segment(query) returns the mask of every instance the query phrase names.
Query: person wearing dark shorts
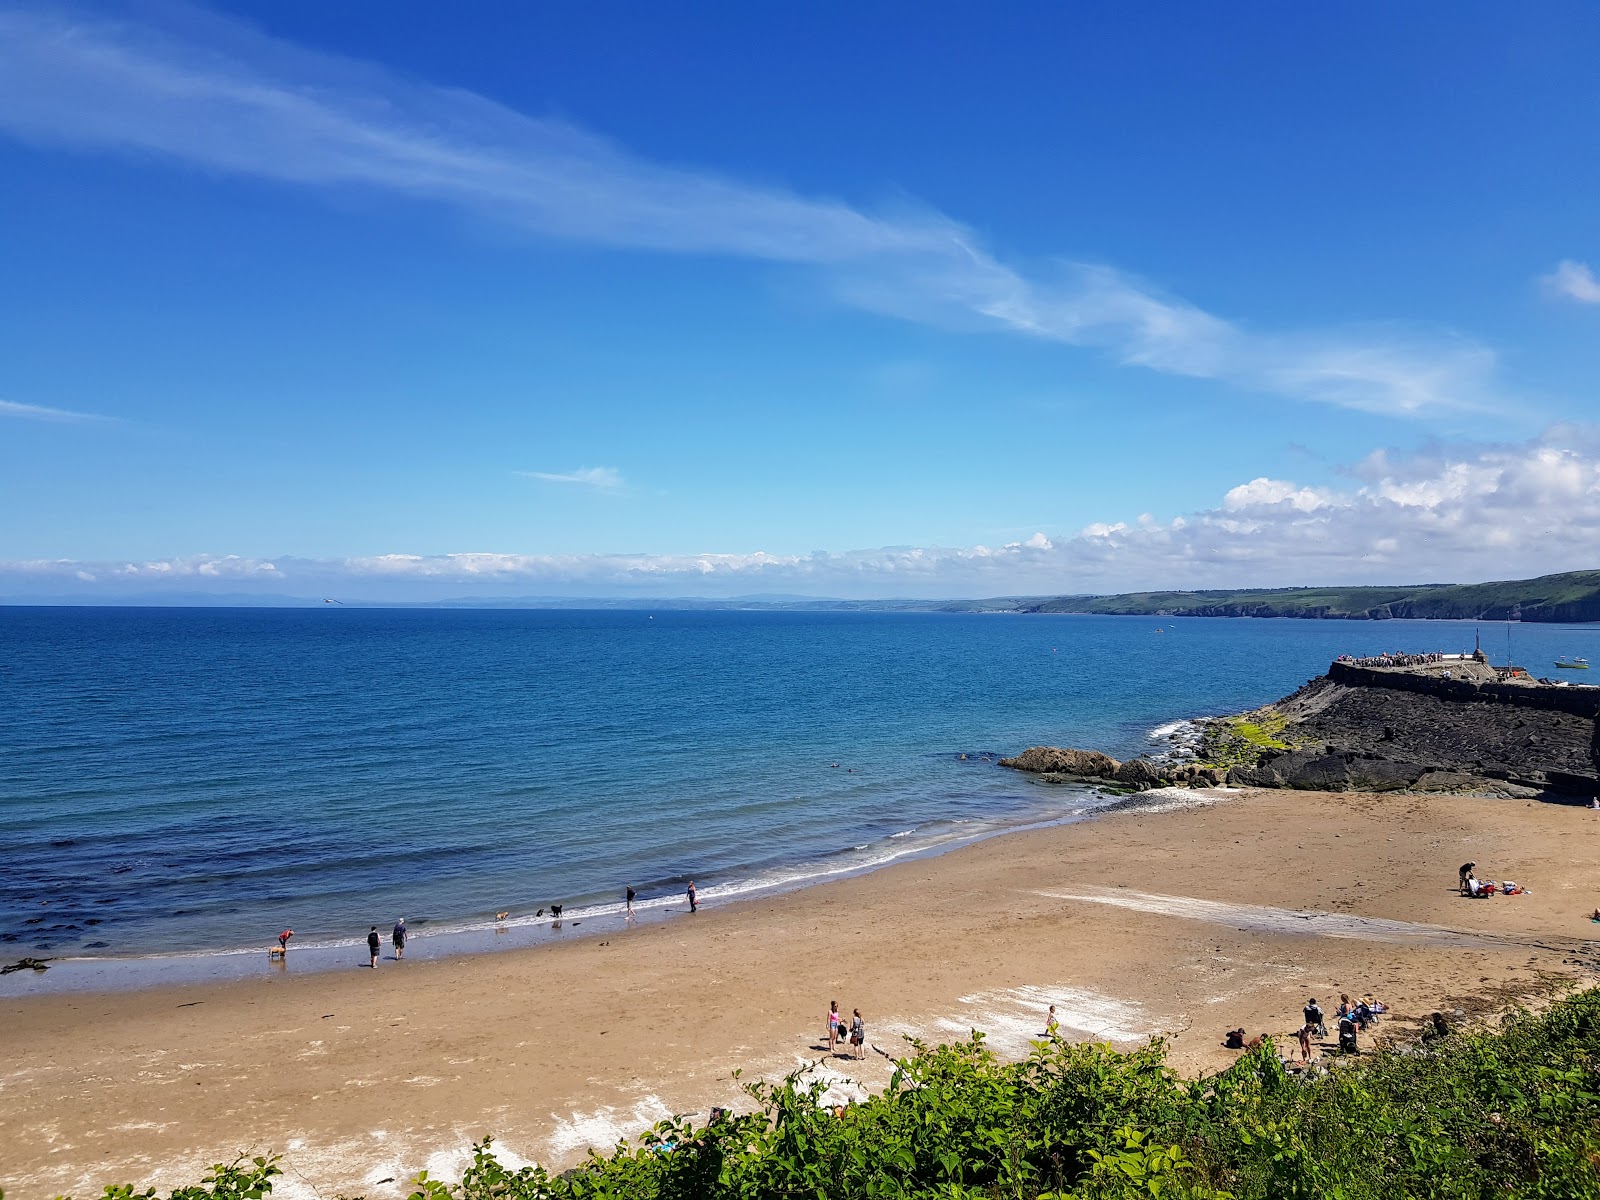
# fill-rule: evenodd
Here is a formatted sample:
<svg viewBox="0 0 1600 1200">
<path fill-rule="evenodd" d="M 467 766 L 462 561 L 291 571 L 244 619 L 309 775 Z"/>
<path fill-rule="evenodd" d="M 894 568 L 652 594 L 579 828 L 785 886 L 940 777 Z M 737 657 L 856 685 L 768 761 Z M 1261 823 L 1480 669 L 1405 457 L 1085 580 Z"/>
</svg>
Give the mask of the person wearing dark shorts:
<svg viewBox="0 0 1600 1200">
<path fill-rule="evenodd" d="M 286 954 L 287 942 L 294 934 L 294 930 L 285 928 L 278 936 L 281 950 Z"/>
<path fill-rule="evenodd" d="M 377 928 L 374 924 L 370 930 L 367 940 L 370 957 L 370 965 L 373 970 L 377 968 L 380 951 L 381 939 Z"/>
<path fill-rule="evenodd" d="M 404 950 L 408 935 L 404 916 L 397 921 L 392 932 L 392 940 L 397 961 L 403 958 Z"/>
<path fill-rule="evenodd" d="M 686 893 L 691 913 L 697 912 L 697 892 L 694 882 L 691 880 L 688 885 Z"/>
</svg>

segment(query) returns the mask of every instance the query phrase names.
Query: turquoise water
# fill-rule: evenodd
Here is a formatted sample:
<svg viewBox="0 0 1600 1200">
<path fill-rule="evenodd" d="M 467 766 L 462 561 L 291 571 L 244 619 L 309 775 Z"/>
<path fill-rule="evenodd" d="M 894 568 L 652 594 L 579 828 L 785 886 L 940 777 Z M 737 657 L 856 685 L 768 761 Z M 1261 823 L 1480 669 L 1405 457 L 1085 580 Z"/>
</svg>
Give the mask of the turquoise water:
<svg viewBox="0 0 1600 1200">
<path fill-rule="evenodd" d="M 289 925 L 299 945 L 344 944 L 404 914 L 416 934 L 482 925 L 503 909 L 520 919 L 556 902 L 571 916 L 612 912 L 629 883 L 657 910 L 676 904 L 691 877 L 708 903 L 760 887 L 791 886 L 1011 827 L 1088 811 L 1109 801 L 1095 792 L 1046 786 L 993 765 L 993 758 L 1039 743 L 1100 747 L 1121 758 L 1159 747 L 1151 731 L 1181 719 L 1254 707 L 1298 687 L 1340 653 L 1471 649 L 1472 624 L 847 613 L 0 608 L 0 846 L 0 953 L 117 956 L 259 947 Z M 1541 674 L 1558 653 L 1600 658 L 1597 629 L 1517 626 L 1514 652 Z M 1484 643 L 1502 658 L 1506 627 L 1487 626 Z"/>
</svg>

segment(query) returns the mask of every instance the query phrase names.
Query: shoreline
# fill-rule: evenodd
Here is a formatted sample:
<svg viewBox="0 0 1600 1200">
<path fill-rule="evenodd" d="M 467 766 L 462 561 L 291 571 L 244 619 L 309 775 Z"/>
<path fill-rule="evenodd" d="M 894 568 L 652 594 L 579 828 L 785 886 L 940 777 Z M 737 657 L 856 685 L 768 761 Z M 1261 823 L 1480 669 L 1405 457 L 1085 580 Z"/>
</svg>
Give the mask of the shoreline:
<svg viewBox="0 0 1600 1200">
<path fill-rule="evenodd" d="M 1168 1038 L 1174 1065 L 1188 1074 L 1226 1066 L 1220 1031 L 1238 1025 L 1284 1037 L 1308 995 L 1374 992 L 1391 1007 L 1379 1034 L 1403 1029 L 1439 1006 L 1471 1010 L 1594 974 L 1591 924 L 1600 827 L 1584 809 L 1448 796 L 1247 792 L 1211 794 L 1204 805 L 1157 813 L 1134 808 L 985 841 L 783 894 L 706 907 L 697 916 L 559 944 L 282 977 L 0 999 L 0 1140 L 19 1149 L 0 1168 L 0 1185 L 19 1200 L 127 1182 L 173 1186 L 246 1147 L 283 1153 L 288 1173 L 274 1194 L 404 1196 L 417 1169 L 453 1179 L 475 1139 L 492 1132 L 506 1162 L 538 1160 L 559 1168 L 671 1114 L 749 1106 L 732 1074 L 773 1079 L 826 1057 L 817 1037 L 828 999 L 864 1010 L 870 1044 L 898 1056 L 906 1035 L 947 1042 L 980 1027 L 1003 1057 L 1022 1056 L 1054 1002 L 1067 1036 L 1133 1045 L 1152 1035 Z M 890 1064 L 872 1052 L 863 1060 L 826 1059 L 817 1073 L 839 1100 L 883 1087 Z M 1532 888 L 1531 895 L 1471 902 L 1453 888 L 1456 864 L 1469 857 Z"/>
<path fill-rule="evenodd" d="M 33 956 L 51 964 L 46 971 L 19 970 L 0 977 L 0 1001 L 16 996 L 139 990 L 171 984 L 180 985 L 276 977 L 290 973 L 336 972 L 366 958 L 365 936 L 291 943 L 288 960 L 266 958 L 273 937 L 251 946 L 121 955 L 77 955 L 18 950 L 6 962 Z M 1134 806 L 1164 812 L 1173 799 L 1144 793 L 1121 794 L 1106 786 L 1034 780 L 1031 785 L 1059 792 L 1063 801 L 1044 813 L 988 822 L 951 820 L 931 824 L 953 826 L 894 849 L 895 839 L 917 833 L 913 829 L 829 856 L 699 889 L 702 908 L 784 895 L 879 871 L 900 862 L 936 857 L 995 838 L 1087 820 Z M 683 895 L 636 900 L 636 917 L 628 923 L 623 901 L 565 907 L 562 916 L 516 914 L 502 921 L 467 918 L 414 923 L 406 946 L 414 962 L 525 950 L 610 934 L 688 914 Z M 1194 724 L 1187 720 L 1167 723 L 1151 734 L 1152 741 L 1172 741 L 1169 731 Z M 829 859 L 843 859 L 864 851 L 875 852 L 867 859 L 829 868 Z M 387 929 L 381 926 L 384 960 L 394 957 Z"/>
</svg>

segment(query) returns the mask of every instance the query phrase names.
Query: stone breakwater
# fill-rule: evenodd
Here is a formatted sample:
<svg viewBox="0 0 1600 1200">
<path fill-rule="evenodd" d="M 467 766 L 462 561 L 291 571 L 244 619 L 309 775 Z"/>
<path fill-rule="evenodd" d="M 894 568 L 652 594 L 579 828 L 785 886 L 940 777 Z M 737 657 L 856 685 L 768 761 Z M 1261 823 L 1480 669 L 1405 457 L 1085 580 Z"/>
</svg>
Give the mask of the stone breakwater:
<svg viewBox="0 0 1600 1200">
<path fill-rule="evenodd" d="M 1194 757 L 1179 761 L 1133 760 L 1123 763 L 1094 751 L 1034 747 L 1000 764 L 1052 778 L 1094 781 L 1135 790 L 1159 786 L 1236 786 L 1334 791 L 1422 791 L 1519 797 L 1550 796 L 1588 798 L 1600 793 L 1600 688 L 1561 687 L 1498 679 L 1492 669 L 1465 671 L 1376 669 L 1337 664 L 1293 694 L 1252 713 L 1206 721 Z"/>
</svg>

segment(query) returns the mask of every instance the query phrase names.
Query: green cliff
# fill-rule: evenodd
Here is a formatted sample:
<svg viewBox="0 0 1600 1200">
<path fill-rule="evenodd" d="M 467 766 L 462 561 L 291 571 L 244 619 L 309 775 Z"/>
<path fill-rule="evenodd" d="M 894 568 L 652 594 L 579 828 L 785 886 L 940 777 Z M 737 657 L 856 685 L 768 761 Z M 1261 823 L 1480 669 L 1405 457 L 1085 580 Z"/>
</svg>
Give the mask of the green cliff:
<svg viewBox="0 0 1600 1200">
<path fill-rule="evenodd" d="M 1177 616 L 1264 617 L 1371 620 L 1403 618 L 1572 623 L 1600 621 L 1600 571 L 1578 571 L 1525 580 L 1462 584 L 1146 592 L 1106 596 L 1081 595 L 984 601 L 962 606 L 970 611 Z"/>
</svg>

